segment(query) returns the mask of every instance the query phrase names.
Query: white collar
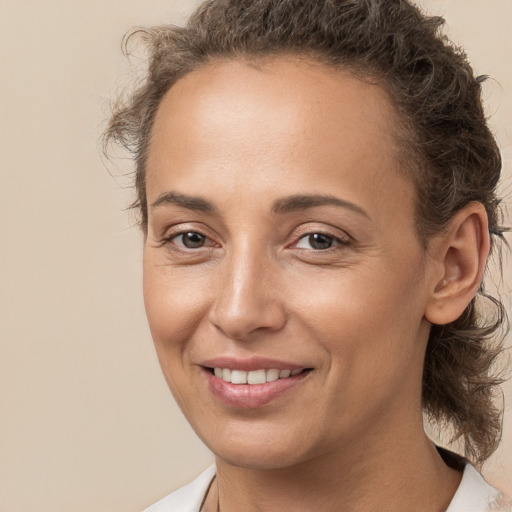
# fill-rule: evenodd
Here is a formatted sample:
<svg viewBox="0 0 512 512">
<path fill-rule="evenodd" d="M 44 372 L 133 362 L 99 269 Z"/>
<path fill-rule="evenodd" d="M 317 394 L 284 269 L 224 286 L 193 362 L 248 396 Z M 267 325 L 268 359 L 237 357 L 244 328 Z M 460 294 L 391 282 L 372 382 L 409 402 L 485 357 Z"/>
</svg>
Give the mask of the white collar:
<svg viewBox="0 0 512 512">
<path fill-rule="evenodd" d="M 193 481 L 177 490 L 151 506 L 143 511 L 145 512 L 199 512 L 207 492 L 216 473 L 216 466 L 212 466 L 207 469 Z"/>
<path fill-rule="evenodd" d="M 462 480 L 446 512 L 487 512 L 493 510 L 500 510 L 504 511 L 509 509 L 499 508 L 498 503 L 501 493 L 485 481 L 483 477 L 470 463 L 466 463 L 464 468 Z"/>
</svg>

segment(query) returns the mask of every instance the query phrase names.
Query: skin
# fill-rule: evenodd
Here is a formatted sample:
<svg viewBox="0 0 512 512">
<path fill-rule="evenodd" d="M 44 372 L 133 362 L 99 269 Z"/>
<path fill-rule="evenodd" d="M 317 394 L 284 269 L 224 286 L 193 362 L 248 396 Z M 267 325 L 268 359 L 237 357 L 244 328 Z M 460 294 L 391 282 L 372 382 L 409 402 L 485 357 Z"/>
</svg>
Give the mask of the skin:
<svg viewBox="0 0 512 512">
<path fill-rule="evenodd" d="M 479 205 L 469 205 L 425 252 L 414 227 L 414 191 L 411 183 L 398 168 L 396 145 L 392 137 L 395 115 L 385 91 L 345 73 L 305 59 L 280 57 L 257 64 L 224 60 L 186 75 L 168 91 L 157 111 L 147 163 L 148 225 L 144 249 L 144 296 L 149 323 L 162 370 L 174 397 L 197 434 L 215 454 L 218 472 L 203 510 L 240 511 L 302 511 L 445 510 L 460 481 L 460 474 L 446 466 L 422 430 L 421 383 L 424 355 L 431 321 L 442 323 L 461 313 L 477 289 L 486 255 L 485 214 Z M 260 408 L 244 410 L 229 407 L 215 398 L 206 384 L 201 363 L 210 358 L 227 355 L 241 359 L 256 355 L 293 362 L 313 370 L 295 388 Z M 334 196 L 344 204 L 291 205 L 288 209 L 275 207 L 292 196 Z M 321 233 L 332 246 L 326 249 L 311 246 L 310 234 Z M 199 247 L 186 247 L 183 232 L 195 232 Z"/>
</svg>

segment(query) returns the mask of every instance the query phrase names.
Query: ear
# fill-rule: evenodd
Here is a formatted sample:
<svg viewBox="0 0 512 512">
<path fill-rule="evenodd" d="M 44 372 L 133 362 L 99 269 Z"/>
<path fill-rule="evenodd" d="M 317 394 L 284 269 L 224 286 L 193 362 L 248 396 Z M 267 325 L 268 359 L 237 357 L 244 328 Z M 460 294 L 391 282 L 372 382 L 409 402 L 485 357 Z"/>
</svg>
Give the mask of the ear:
<svg viewBox="0 0 512 512">
<path fill-rule="evenodd" d="M 454 216 L 445 230 L 439 235 L 434 238 L 429 246 L 429 255 L 433 258 L 435 263 L 431 289 L 425 312 L 425 318 L 431 323 L 441 325 L 454 321 L 461 315 L 476 293 L 482 281 L 490 246 L 487 215 L 482 204 L 473 201 L 467 205 Z"/>
</svg>

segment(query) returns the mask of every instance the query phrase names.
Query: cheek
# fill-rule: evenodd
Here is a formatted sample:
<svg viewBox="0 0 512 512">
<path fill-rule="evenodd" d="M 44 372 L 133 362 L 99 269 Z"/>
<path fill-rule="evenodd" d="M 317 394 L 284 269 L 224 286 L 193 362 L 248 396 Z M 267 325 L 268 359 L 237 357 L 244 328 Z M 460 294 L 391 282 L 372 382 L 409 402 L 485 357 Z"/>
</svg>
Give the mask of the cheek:
<svg viewBox="0 0 512 512">
<path fill-rule="evenodd" d="M 314 338 L 330 356 L 336 378 L 350 378 L 364 386 L 370 381 L 384 383 L 391 374 L 403 372 L 413 357 L 421 352 L 422 347 L 418 340 L 423 338 L 423 291 L 419 260 L 412 258 L 405 267 L 397 257 L 393 265 L 378 265 L 355 269 L 343 269 L 315 282 L 315 286 L 310 286 L 307 293 L 296 293 L 298 312 L 296 316 L 314 332 Z"/>
<path fill-rule="evenodd" d="M 207 311 L 204 289 L 192 286 L 186 280 L 178 279 L 173 269 L 156 263 L 149 257 L 145 255 L 144 261 L 143 282 L 144 301 L 149 325 L 159 363 L 168 386 L 181 410 L 189 417 L 188 409 L 194 402 L 190 395 L 194 391 L 189 385 L 189 376 L 186 371 L 190 366 L 190 341 Z"/>
<path fill-rule="evenodd" d="M 180 271 L 164 265 L 155 264 L 152 260 L 151 255 L 144 255 L 143 283 L 144 301 L 149 325 L 159 359 L 162 365 L 172 364 L 172 360 L 166 361 L 176 353 L 184 353 L 187 349 L 187 342 L 192 336 L 198 325 L 207 313 L 208 307 L 208 291 L 199 277 L 192 280 L 180 275 Z"/>
<path fill-rule="evenodd" d="M 300 311 L 296 316 L 306 319 L 308 324 L 315 325 L 326 334 L 361 333 L 377 331 L 389 327 L 399 331 L 401 323 L 409 326 L 413 316 L 421 318 L 421 307 L 418 300 L 417 287 L 412 279 L 400 277 L 390 278 L 390 274 L 384 276 L 378 271 L 356 272 L 349 269 L 337 273 L 333 272 L 321 279 L 316 280 L 313 286 L 303 286 L 297 281 L 297 290 L 289 292 L 290 297 L 296 297 L 297 306 Z"/>
</svg>

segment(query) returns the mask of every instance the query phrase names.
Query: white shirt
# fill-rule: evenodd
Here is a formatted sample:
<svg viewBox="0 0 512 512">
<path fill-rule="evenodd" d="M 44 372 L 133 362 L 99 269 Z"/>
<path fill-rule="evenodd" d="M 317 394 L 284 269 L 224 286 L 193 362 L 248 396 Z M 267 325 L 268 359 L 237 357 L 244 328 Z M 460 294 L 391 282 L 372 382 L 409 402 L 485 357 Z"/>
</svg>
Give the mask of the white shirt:
<svg viewBox="0 0 512 512">
<path fill-rule="evenodd" d="M 499 511 L 504 512 L 512 509 L 502 504 L 498 504 L 501 493 L 496 489 L 487 483 L 471 464 L 467 463 L 464 468 L 462 480 L 446 512 L 484 512 Z M 151 506 L 143 512 L 199 512 L 207 492 L 216 472 L 215 466 L 211 466 L 198 477 L 187 485 L 177 490 Z"/>
</svg>

